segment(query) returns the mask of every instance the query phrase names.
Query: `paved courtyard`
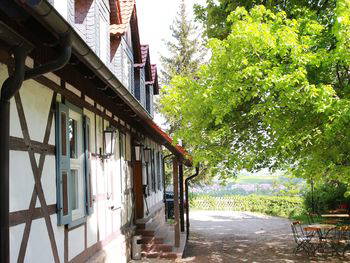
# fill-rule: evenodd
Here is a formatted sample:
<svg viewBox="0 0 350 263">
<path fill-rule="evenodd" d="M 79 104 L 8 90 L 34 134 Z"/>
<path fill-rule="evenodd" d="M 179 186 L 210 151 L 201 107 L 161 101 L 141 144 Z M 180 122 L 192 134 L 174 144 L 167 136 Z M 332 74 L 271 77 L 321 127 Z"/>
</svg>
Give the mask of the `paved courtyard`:
<svg viewBox="0 0 350 263">
<path fill-rule="evenodd" d="M 248 262 L 262 263 L 269 262 L 289 263 L 296 262 L 349 262 L 349 258 L 343 260 L 327 258 L 318 258 L 310 259 L 302 255 L 295 256 L 293 252 L 294 247 L 294 243 L 289 220 L 281 218 L 268 216 L 247 212 L 223 211 L 195 211 L 191 210 L 191 236 L 185 252 L 185 257 L 181 262 L 214 262 L 219 263 Z"/>
<path fill-rule="evenodd" d="M 176 262 L 193 262 L 204 263 L 208 262 L 223 263 L 249 262 L 256 263 L 283 263 L 316 262 L 350 262 L 349 257 L 343 259 L 335 258 L 325 258 L 323 257 L 310 259 L 303 255 L 293 255 L 294 243 L 289 220 L 281 218 L 268 216 L 247 212 L 223 211 L 192 211 L 190 212 L 191 224 L 191 233 L 189 241 L 186 248 L 184 258 Z M 158 261 L 146 260 L 142 262 L 170 262 L 168 261 Z"/>
</svg>

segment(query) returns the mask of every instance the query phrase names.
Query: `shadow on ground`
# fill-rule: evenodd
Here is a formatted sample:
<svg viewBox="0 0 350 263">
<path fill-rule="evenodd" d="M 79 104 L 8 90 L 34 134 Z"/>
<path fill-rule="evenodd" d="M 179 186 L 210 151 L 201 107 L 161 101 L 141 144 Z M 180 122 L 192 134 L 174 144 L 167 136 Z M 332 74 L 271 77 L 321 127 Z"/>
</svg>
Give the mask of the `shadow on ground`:
<svg viewBox="0 0 350 263">
<path fill-rule="evenodd" d="M 350 258 L 325 257 L 309 258 L 303 254 L 294 255 L 293 251 L 294 247 L 294 242 L 291 232 L 289 220 L 285 219 L 243 212 L 223 211 L 193 211 L 191 214 L 191 235 L 185 251 L 184 257 L 180 262 L 213 262 L 217 263 L 226 262 L 232 263 L 237 262 L 254 262 L 258 263 L 273 262 L 343 262 L 350 262 Z"/>
</svg>

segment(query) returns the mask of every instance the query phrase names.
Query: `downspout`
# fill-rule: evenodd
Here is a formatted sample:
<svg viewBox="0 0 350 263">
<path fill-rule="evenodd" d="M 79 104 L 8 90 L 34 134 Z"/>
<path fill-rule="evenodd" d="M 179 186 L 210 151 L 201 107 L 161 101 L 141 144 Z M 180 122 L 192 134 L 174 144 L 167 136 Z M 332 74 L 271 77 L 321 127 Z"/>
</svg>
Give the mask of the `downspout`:
<svg viewBox="0 0 350 263">
<path fill-rule="evenodd" d="M 43 74 L 57 70 L 65 66 L 65 64 L 69 61 L 71 54 L 71 47 L 70 34 L 65 34 L 60 37 L 60 42 L 62 46 L 62 50 L 59 55 L 58 58 L 43 65 L 27 70 L 25 68 L 25 60 L 30 50 L 27 45 L 18 45 L 14 50 L 13 55 L 14 53 L 15 66 L 13 74 L 6 79 L 2 85 L 0 103 L 0 186 L 0 262 L 7 263 L 9 262 L 9 241 L 9 198 L 9 149 L 10 127 L 10 100 L 20 89 L 24 80 L 26 80 L 37 77 Z"/>
<path fill-rule="evenodd" d="M 194 177 L 198 176 L 199 172 L 199 165 L 198 167 L 197 165 L 195 174 L 185 179 L 185 186 L 186 204 L 186 238 L 188 241 L 190 229 L 189 212 L 189 204 L 188 191 L 189 181 L 193 179 Z"/>
<path fill-rule="evenodd" d="M 171 154 L 167 155 L 162 158 L 162 165 L 163 181 L 163 201 L 165 205 L 165 219 L 167 222 L 168 216 L 167 206 L 166 197 L 166 192 L 165 175 L 165 160 L 173 155 Z"/>
<path fill-rule="evenodd" d="M 1 91 L 0 106 L 0 149 L 0 262 L 8 263 L 10 261 L 9 256 L 10 251 L 9 242 L 10 242 L 9 237 L 9 148 L 10 126 L 10 100 L 13 96 L 20 88 L 24 79 L 25 71 L 25 59 L 28 51 L 21 46 L 15 48 L 14 52 L 15 68 L 13 75 L 8 77 L 3 83 Z"/>
<path fill-rule="evenodd" d="M 183 165 L 181 162 L 179 165 L 179 184 L 180 202 L 180 226 L 181 232 L 183 232 L 185 231 L 185 227 L 184 210 L 184 193 L 183 180 L 184 176 L 183 171 Z"/>
</svg>

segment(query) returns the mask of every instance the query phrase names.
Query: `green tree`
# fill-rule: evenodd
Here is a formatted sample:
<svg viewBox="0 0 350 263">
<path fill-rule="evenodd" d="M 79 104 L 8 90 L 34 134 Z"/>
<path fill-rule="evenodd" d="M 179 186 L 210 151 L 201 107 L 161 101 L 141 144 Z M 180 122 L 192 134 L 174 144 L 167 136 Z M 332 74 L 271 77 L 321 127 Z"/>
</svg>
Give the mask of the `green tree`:
<svg viewBox="0 0 350 263">
<path fill-rule="evenodd" d="M 203 59 L 203 46 L 200 40 L 197 27 L 188 19 L 188 15 L 186 9 L 185 1 L 181 0 L 179 10 L 175 19 L 174 18 L 173 24 L 170 28 L 172 34 L 172 38 L 164 42 L 168 51 L 168 55 L 161 56 L 162 70 L 162 82 L 168 85 L 174 75 L 190 75 L 196 71 Z"/>
<path fill-rule="evenodd" d="M 339 0 L 333 11 L 331 30 L 327 22 L 322 22 L 314 10 L 304 10 L 304 15 L 297 18 L 288 18 L 285 12 L 274 12 L 262 6 L 255 6 L 249 12 L 239 6 L 228 18 L 231 31 L 225 40 L 213 39 L 208 42 L 212 55 L 210 62 L 198 71 L 195 79 L 181 76 L 173 78 L 170 88 L 166 88 L 166 95 L 161 99 L 163 113 L 181 122 L 175 137 L 181 138 L 193 147 L 192 153 L 196 162 L 203 162 L 214 167 L 224 175 L 244 169 L 251 171 L 266 167 L 284 169 L 289 169 L 300 177 L 313 178 L 328 176 L 349 183 L 350 161 L 350 28 L 350 0 Z"/>
<path fill-rule="evenodd" d="M 223 39 L 227 37 L 231 29 L 232 21 L 228 20 L 227 19 L 231 12 L 235 11 L 237 7 L 244 7 L 247 11 L 258 5 L 263 5 L 268 9 L 275 11 L 273 12 L 285 11 L 288 18 L 298 18 L 303 16 L 305 9 L 315 11 L 320 19 L 325 23 L 331 24 L 334 9 L 337 0 L 264 0 L 206 0 L 206 5 L 195 5 L 195 9 L 196 19 L 201 22 L 205 30 L 205 34 L 209 37 Z"/>
</svg>

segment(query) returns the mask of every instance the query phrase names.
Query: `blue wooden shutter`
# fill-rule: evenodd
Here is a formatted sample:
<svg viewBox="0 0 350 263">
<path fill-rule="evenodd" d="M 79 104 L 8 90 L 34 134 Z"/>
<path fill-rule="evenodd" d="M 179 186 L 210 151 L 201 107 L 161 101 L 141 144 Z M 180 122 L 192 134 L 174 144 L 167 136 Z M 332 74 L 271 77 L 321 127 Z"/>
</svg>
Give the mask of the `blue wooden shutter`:
<svg viewBox="0 0 350 263">
<path fill-rule="evenodd" d="M 91 143 L 90 137 L 91 139 L 90 130 L 90 119 L 86 116 L 84 116 L 84 142 L 85 162 L 85 170 L 84 168 L 85 174 L 85 185 L 86 189 L 85 193 L 86 195 L 85 201 L 86 199 L 86 214 L 91 215 L 93 212 L 93 203 L 92 192 L 91 171 L 91 148 L 90 141 Z"/>
<path fill-rule="evenodd" d="M 71 171 L 70 170 L 70 165 L 69 132 L 69 108 L 65 105 L 60 103 L 57 105 L 56 120 L 56 164 L 57 180 L 56 184 L 57 188 L 57 205 L 58 225 L 64 225 L 70 223 L 72 220 L 72 215 L 70 203 L 69 199 Z"/>
</svg>

